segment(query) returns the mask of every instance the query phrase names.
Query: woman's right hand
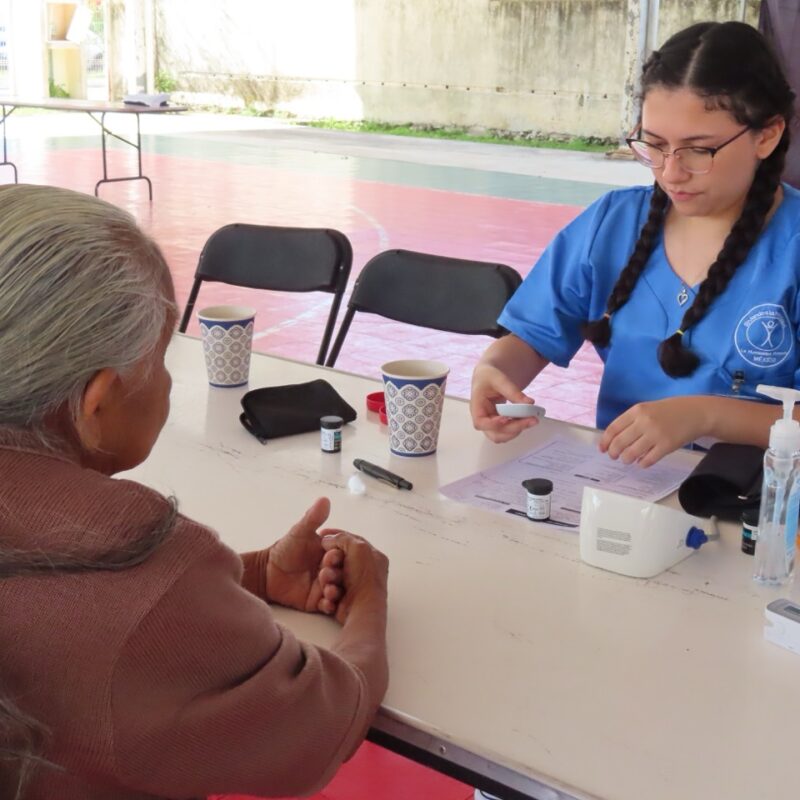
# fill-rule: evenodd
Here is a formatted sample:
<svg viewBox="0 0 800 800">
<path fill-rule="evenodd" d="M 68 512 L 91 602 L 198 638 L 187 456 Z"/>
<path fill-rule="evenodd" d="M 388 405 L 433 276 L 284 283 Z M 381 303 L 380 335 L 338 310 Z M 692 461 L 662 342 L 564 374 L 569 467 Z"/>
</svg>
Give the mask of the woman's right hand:
<svg viewBox="0 0 800 800">
<path fill-rule="evenodd" d="M 322 547 L 329 553 L 341 553 L 341 582 L 338 588 L 343 591 L 335 611 L 335 618 L 343 625 L 331 650 L 347 662 L 359 669 L 366 679 L 367 703 L 373 713 L 377 710 L 388 686 L 388 662 L 386 642 L 388 565 L 387 557 L 362 538 L 346 532 L 328 529 L 322 532 Z"/>
<path fill-rule="evenodd" d="M 336 618 L 340 623 L 344 624 L 354 609 L 368 608 L 371 606 L 385 610 L 387 594 L 389 559 L 363 538 L 344 531 L 324 531 L 322 535 L 322 547 L 328 552 L 339 551 L 342 555 L 340 568 L 342 572 L 341 588 L 343 593 L 336 609 Z"/>
<path fill-rule="evenodd" d="M 474 427 L 482 432 L 492 441 L 498 443 L 506 442 L 514 438 L 524 430 L 538 424 L 538 419 L 534 417 L 522 418 L 512 418 L 499 415 L 496 408 L 497 403 L 508 402 L 533 404 L 533 400 L 522 392 L 505 373 L 491 363 L 481 362 L 476 367 L 473 373 L 470 403 L 470 410 Z"/>
</svg>

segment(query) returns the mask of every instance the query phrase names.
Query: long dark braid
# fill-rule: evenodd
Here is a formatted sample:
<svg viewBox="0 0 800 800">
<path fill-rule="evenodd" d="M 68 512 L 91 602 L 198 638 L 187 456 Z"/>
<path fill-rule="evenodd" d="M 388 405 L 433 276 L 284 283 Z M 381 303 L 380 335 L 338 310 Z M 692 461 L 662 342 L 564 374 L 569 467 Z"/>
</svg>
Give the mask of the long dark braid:
<svg viewBox="0 0 800 800">
<path fill-rule="evenodd" d="M 674 35 L 644 63 L 642 79 L 642 97 L 652 87 L 689 88 L 705 99 L 708 109 L 725 109 L 740 123 L 754 130 L 762 129 L 779 116 L 787 123 L 781 139 L 772 154 L 759 165 L 740 216 L 732 228 L 690 308 L 685 312 L 680 328 L 659 345 L 658 356 L 663 370 L 673 378 L 690 375 L 699 364 L 699 357 L 686 347 L 683 340 L 687 330 L 701 320 L 716 297 L 722 293 L 760 235 L 779 186 L 790 138 L 789 129 L 793 114 L 794 94 L 787 82 L 777 58 L 764 38 L 751 26 L 736 22 L 696 24 Z M 583 330 L 586 339 L 599 347 L 607 346 L 611 338 L 611 318 L 627 301 L 651 254 L 667 208 L 668 198 L 656 183 L 647 220 L 641 231 L 633 252 L 611 292 L 603 318 L 585 323 Z"/>
<path fill-rule="evenodd" d="M 627 264 L 620 274 L 608 298 L 604 315 L 599 319 L 585 323 L 582 329 L 584 337 L 589 341 L 599 347 L 604 347 L 609 344 L 611 335 L 611 316 L 627 302 L 654 248 L 658 234 L 662 226 L 665 212 L 668 202 L 668 195 L 655 183 L 651 199 L 648 217 L 642 228 L 632 254 Z"/>
<path fill-rule="evenodd" d="M 707 276 L 700 285 L 694 301 L 682 318 L 680 329 L 659 344 L 658 359 L 664 371 L 672 377 L 684 377 L 692 374 L 701 361 L 695 352 L 686 347 L 683 340 L 685 332 L 702 319 L 712 303 L 725 289 L 739 267 L 744 261 L 761 233 L 779 187 L 789 143 L 788 127 L 785 134 L 769 158 L 760 163 L 741 214 L 728 235 L 719 254 L 709 269 Z"/>
</svg>

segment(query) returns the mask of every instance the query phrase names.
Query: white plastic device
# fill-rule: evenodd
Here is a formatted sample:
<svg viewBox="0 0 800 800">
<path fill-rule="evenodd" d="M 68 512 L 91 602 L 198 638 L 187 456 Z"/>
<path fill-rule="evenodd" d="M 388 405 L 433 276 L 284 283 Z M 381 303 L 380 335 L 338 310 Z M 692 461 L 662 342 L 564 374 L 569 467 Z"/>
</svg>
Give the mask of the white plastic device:
<svg viewBox="0 0 800 800">
<path fill-rule="evenodd" d="M 765 609 L 766 623 L 764 629 L 764 638 L 771 642 L 800 655 L 800 605 L 785 598 L 780 598 L 769 603 Z"/>
<path fill-rule="evenodd" d="M 542 418 L 545 414 L 545 408 L 534 404 L 505 402 L 496 404 L 497 413 L 501 416 L 519 418 L 527 418 L 531 417 Z"/>
<path fill-rule="evenodd" d="M 717 530 L 707 533 L 703 529 L 710 522 L 673 509 L 603 490 L 584 487 L 580 520 L 580 556 L 584 562 L 596 567 L 633 577 L 644 578 L 653 577 L 691 555 L 704 541 L 720 537 Z M 687 545 L 687 540 L 695 543 L 694 547 Z"/>
</svg>

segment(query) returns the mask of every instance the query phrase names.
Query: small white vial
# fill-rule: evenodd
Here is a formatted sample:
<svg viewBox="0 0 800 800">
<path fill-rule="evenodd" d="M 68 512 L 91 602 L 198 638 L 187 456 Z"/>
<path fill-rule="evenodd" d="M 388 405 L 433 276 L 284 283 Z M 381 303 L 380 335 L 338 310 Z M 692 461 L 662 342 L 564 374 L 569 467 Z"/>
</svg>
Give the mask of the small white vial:
<svg viewBox="0 0 800 800">
<path fill-rule="evenodd" d="M 551 511 L 551 500 L 553 488 L 553 484 L 550 480 L 542 478 L 533 478 L 525 481 L 521 484 L 527 493 L 527 515 L 530 520 L 545 520 L 549 519 Z"/>
<path fill-rule="evenodd" d="M 341 451 L 341 446 L 343 419 L 338 416 L 331 415 L 321 417 L 320 421 L 321 445 L 321 451 L 328 453 L 336 453 Z"/>
</svg>

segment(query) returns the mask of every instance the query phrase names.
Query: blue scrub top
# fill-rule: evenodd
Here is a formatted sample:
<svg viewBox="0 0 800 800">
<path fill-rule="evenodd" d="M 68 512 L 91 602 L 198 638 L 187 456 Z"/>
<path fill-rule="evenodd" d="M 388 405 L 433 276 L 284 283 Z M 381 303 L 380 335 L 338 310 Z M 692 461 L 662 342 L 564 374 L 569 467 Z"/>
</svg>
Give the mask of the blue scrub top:
<svg viewBox="0 0 800 800">
<path fill-rule="evenodd" d="M 664 373 L 657 359 L 657 345 L 676 331 L 699 286 L 688 287 L 689 301 L 681 305 L 678 300 L 684 285 L 666 259 L 662 233 L 627 303 L 613 315 L 611 345 L 596 350 L 605 364 L 598 397 L 597 426 L 603 428 L 635 403 L 680 395 L 723 395 L 765 400 L 754 392 L 759 383 L 800 388 L 798 334 L 800 307 L 800 191 L 784 184 L 784 200 L 724 291 L 714 300 L 703 319 L 688 330 L 683 340 L 700 358 L 700 365 L 690 377 L 673 378 Z M 583 343 L 580 324 L 602 317 L 612 288 L 630 256 L 649 211 L 652 187 L 634 187 L 613 191 L 600 198 L 557 235 L 502 312 L 498 322 L 531 346 L 544 358 L 565 368 Z"/>
</svg>

